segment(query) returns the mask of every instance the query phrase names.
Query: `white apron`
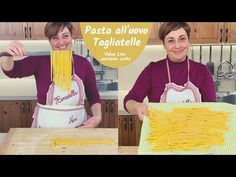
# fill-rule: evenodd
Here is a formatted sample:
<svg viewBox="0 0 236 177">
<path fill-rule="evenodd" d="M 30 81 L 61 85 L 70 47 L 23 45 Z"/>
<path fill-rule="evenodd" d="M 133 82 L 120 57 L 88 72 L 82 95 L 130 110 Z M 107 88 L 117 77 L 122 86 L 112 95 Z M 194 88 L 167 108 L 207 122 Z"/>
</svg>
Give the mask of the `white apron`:
<svg viewBox="0 0 236 177">
<path fill-rule="evenodd" d="M 86 111 L 84 107 L 84 99 L 85 95 L 83 81 L 75 74 L 73 74 L 71 84 L 71 90 L 69 95 L 67 91 L 63 91 L 57 86 L 53 82 L 50 86 L 47 94 L 47 98 L 46 105 L 42 105 L 37 103 L 33 117 L 34 119 L 32 127 L 36 128 L 70 128 L 79 127 L 83 122 L 87 120 L 87 115 Z"/>
<path fill-rule="evenodd" d="M 189 72 L 190 68 L 189 63 L 189 59 L 187 59 L 188 75 L 188 79 L 187 83 L 184 84 L 184 86 L 176 85 L 176 84 L 171 82 L 170 71 L 168 61 L 166 58 L 166 63 L 168 75 L 169 84 L 168 82 L 165 86 L 165 88 L 163 94 L 161 95 L 160 102 L 180 102 L 184 103 L 191 102 L 201 102 L 201 95 L 198 88 L 192 83 L 190 82 L 189 77 Z"/>
</svg>

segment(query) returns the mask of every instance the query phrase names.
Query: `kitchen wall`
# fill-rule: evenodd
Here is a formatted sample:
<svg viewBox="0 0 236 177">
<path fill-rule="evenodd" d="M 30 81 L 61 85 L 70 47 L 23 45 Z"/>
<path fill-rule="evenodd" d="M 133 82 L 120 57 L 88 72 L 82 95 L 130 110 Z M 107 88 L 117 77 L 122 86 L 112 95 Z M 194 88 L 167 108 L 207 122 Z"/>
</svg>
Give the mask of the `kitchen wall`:
<svg viewBox="0 0 236 177">
<path fill-rule="evenodd" d="M 162 45 L 147 45 L 139 57 L 132 63 L 127 66 L 120 68 L 119 69 L 118 75 L 119 83 L 119 90 L 122 91 L 126 91 L 131 89 L 141 71 L 152 61 L 156 61 L 162 59 L 166 57 L 166 54 L 164 49 Z M 234 92 L 236 89 L 236 84 L 235 80 L 222 80 L 220 85 L 219 87 L 219 91 L 223 91 Z M 220 52 L 221 47 L 219 46 L 213 46 L 212 49 L 212 60 L 215 64 L 215 77 L 216 75 L 217 67 L 219 66 L 220 60 Z M 202 63 L 206 64 L 209 60 L 209 46 L 208 45 L 202 47 Z M 223 47 L 223 60 L 228 60 L 229 62 L 230 49 L 229 44 L 228 44 Z M 193 58 L 194 60 L 199 62 L 199 46 L 194 46 L 192 47 L 193 51 Z M 236 63 L 236 44 L 234 45 L 232 49 L 232 64 Z M 189 57 L 192 58 L 192 50 L 189 50 Z"/>
</svg>

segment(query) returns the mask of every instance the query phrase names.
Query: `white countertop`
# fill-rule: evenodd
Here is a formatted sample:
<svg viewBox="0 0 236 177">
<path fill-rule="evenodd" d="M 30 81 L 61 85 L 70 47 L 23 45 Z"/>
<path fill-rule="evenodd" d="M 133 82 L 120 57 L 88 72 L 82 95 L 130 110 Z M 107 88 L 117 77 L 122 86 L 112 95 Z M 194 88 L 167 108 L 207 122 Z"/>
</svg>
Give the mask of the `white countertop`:
<svg viewBox="0 0 236 177">
<path fill-rule="evenodd" d="M 14 79 L 10 78 L 12 79 L 0 79 L 0 100 L 35 100 L 37 99 L 36 94 L 36 84 L 34 79 Z M 103 92 L 99 92 L 101 99 L 118 99 L 118 91 L 101 91 Z"/>
<path fill-rule="evenodd" d="M 6 137 L 7 133 L 0 133 L 0 146 L 3 144 L 4 140 Z"/>
<path fill-rule="evenodd" d="M 36 100 L 36 87 L 35 80 L 33 79 L 0 79 L 0 86 L 1 84 L 0 91 L 0 100 Z"/>
<path fill-rule="evenodd" d="M 99 92 L 100 96 L 101 99 L 104 100 L 109 100 L 107 99 L 111 100 L 109 99 L 113 100 L 117 100 L 118 98 L 118 91 L 102 91 L 104 92 Z"/>
</svg>

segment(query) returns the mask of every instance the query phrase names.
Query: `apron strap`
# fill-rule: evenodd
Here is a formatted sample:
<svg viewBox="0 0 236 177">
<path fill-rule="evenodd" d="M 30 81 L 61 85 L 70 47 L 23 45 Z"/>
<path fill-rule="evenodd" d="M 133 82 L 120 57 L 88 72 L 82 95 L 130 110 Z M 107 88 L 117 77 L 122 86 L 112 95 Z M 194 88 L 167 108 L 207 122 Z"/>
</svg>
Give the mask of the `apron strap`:
<svg viewBox="0 0 236 177">
<path fill-rule="evenodd" d="M 74 60 L 73 54 L 72 52 L 72 77 L 75 73 Z"/>
<path fill-rule="evenodd" d="M 166 59 L 167 70 L 168 76 L 168 80 L 170 84 L 171 82 L 170 69 L 169 68 L 168 59 Z"/>
<path fill-rule="evenodd" d="M 168 78 L 169 83 L 171 83 L 170 69 L 169 66 L 168 59 L 166 59 L 167 70 Z M 187 68 L 188 72 L 187 81 L 189 82 L 190 81 L 189 77 L 190 65 L 188 57 L 187 60 Z"/>
<path fill-rule="evenodd" d="M 188 83 L 190 81 L 189 77 L 189 73 L 190 69 L 189 59 L 187 57 L 187 65 L 188 69 L 187 67 L 188 71 Z"/>
</svg>

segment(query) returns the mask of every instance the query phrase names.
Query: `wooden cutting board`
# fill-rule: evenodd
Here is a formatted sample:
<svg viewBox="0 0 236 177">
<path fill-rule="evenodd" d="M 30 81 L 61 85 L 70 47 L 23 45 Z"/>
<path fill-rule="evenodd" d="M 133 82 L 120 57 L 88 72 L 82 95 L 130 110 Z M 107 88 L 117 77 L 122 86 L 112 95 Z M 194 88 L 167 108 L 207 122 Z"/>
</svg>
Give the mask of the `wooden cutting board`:
<svg viewBox="0 0 236 177">
<path fill-rule="evenodd" d="M 48 128 L 12 128 L 9 132 L 3 145 L 0 151 L 0 154 L 118 154 L 118 129 L 104 128 Z"/>
</svg>

